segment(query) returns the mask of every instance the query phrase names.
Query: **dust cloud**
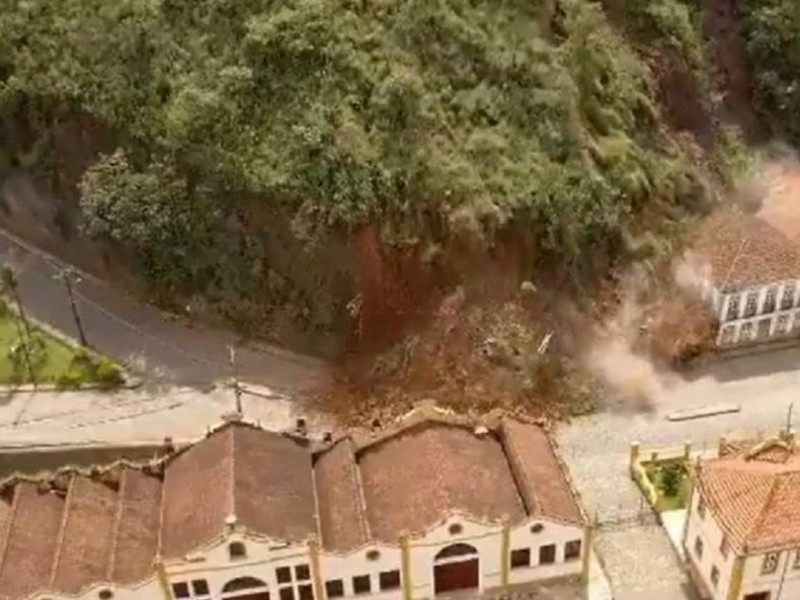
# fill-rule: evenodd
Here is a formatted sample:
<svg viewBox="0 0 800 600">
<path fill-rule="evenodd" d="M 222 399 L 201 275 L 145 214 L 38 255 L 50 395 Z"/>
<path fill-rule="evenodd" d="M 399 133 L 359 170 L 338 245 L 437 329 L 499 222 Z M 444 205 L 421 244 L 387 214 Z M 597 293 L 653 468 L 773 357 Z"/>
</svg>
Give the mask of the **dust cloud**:
<svg viewBox="0 0 800 600">
<path fill-rule="evenodd" d="M 664 382 L 661 375 L 649 358 L 634 349 L 643 319 L 643 309 L 641 297 L 647 285 L 647 280 L 642 272 L 634 272 L 626 278 L 622 301 L 616 313 L 601 326 L 596 327 L 584 358 L 585 367 L 607 387 L 609 403 L 623 409 L 642 410 L 651 408 L 654 401 L 664 390 Z"/>
</svg>

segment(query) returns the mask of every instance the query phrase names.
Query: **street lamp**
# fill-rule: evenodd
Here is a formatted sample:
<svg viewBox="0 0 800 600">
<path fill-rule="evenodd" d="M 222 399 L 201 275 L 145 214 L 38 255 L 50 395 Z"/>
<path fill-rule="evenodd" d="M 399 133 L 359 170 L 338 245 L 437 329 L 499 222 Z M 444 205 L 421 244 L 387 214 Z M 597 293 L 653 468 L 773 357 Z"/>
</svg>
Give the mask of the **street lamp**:
<svg viewBox="0 0 800 600">
<path fill-rule="evenodd" d="M 80 316 L 77 307 L 74 296 L 73 284 L 81 282 L 81 279 L 75 276 L 75 270 L 71 267 L 66 267 L 61 269 L 57 278 L 63 281 L 68 295 L 71 310 L 78 332 L 81 346 L 88 347 L 88 343 Z"/>
</svg>

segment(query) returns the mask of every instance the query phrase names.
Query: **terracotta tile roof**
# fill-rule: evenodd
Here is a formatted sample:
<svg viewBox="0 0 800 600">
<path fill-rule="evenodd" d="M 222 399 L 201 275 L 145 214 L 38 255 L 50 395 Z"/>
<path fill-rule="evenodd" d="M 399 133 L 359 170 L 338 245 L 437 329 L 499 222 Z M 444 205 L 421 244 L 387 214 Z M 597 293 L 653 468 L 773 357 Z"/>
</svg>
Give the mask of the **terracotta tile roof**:
<svg viewBox="0 0 800 600">
<path fill-rule="evenodd" d="M 710 270 L 710 279 L 725 292 L 735 291 L 751 286 L 800 278 L 800 246 L 786 237 L 783 233 L 757 217 L 745 214 L 734 208 L 725 208 L 707 218 L 696 233 L 691 250 Z"/>
<path fill-rule="evenodd" d="M 55 589 L 69 593 L 76 593 L 91 582 L 106 580 L 111 554 L 113 537 L 118 504 L 118 495 L 116 490 L 103 483 L 84 476 L 77 476 L 72 479 L 68 493 L 64 518 L 54 564 L 51 585 Z"/>
<path fill-rule="evenodd" d="M 481 520 L 499 521 L 504 515 L 515 521 L 525 518 L 525 511 L 501 444 L 491 432 L 479 437 L 463 427 L 432 423 L 423 423 L 366 449 L 358 457 L 361 472 L 369 524 L 374 537 L 387 542 L 396 543 L 401 532 L 419 533 L 438 522 L 451 511 L 460 511 Z"/>
<path fill-rule="evenodd" d="M 546 516 L 571 523 L 579 524 L 583 522 L 582 514 L 565 472 L 555 453 L 548 435 L 541 427 L 510 419 L 504 419 L 502 424 L 503 442 L 527 509 L 529 514 Z"/>
<path fill-rule="evenodd" d="M 232 481 L 233 471 L 232 451 L 233 445 L 233 427 L 227 427 L 184 451 L 169 463 L 165 474 L 161 538 L 161 554 L 166 558 L 180 557 L 209 542 L 221 533 L 227 517 L 233 513 Z"/>
<path fill-rule="evenodd" d="M 159 478 L 145 474 L 135 469 L 126 469 L 123 473 L 120 486 L 120 504 L 114 543 L 113 559 L 110 565 L 109 579 L 121 583 L 130 583 L 142 580 L 151 571 L 154 559 L 157 552 L 159 523 L 162 491 L 162 482 Z"/>
<path fill-rule="evenodd" d="M 53 475 L 12 477 L 0 483 L 0 593 L 12 600 L 19 600 L 37 590 L 70 595 L 96 582 L 136 583 L 153 575 L 153 560 L 160 550 L 166 558 L 183 556 L 220 537 L 232 517 L 249 532 L 284 541 L 303 541 L 316 534 L 326 550 L 348 550 L 377 539 L 395 544 L 401 532 L 419 533 L 456 511 L 480 520 L 496 521 L 507 515 L 513 522 L 527 518 L 526 502 L 533 513 L 565 520 L 579 520 L 579 514 L 546 434 L 536 426 L 510 422 L 477 429 L 466 418 L 426 419 L 425 413 L 417 413 L 412 421 L 375 436 L 360 446 L 348 437 L 314 455 L 306 442 L 241 423 L 229 423 L 180 453 L 145 464 L 124 462 L 83 471 L 68 466 Z"/>
<path fill-rule="evenodd" d="M 732 546 L 740 551 L 751 552 L 763 552 L 768 550 L 800 546 L 800 452 L 793 447 L 779 442 L 763 442 L 736 452 L 729 446 L 727 455 L 700 463 L 696 471 L 698 489 L 722 528 L 728 535 Z"/>
<path fill-rule="evenodd" d="M 252 531 L 277 539 L 287 541 L 304 541 L 311 535 L 317 535 L 316 518 L 316 509 L 310 451 L 299 442 L 286 436 L 245 425 L 230 427 L 233 438 L 233 480 L 234 511 L 238 522 Z"/>
<path fill-rule="evenodd" d="M 345 438 L 319 456 L 314 466 L 314 470 L 319 506 L 319 513 L 322 543 L 324 548 L 336 551 L 345 551 L 360 547 L 369 541 L 370 534 L 366 518 L 363 493 L 360 480 L 361 476 L 356 461 L 354 445 L 350 438 Z"/>
<path fill-rule="evenodd" d="M 49 583 L 62 520 L 62 515 L 65 503 L 63 496 L 52 491 L 39 491 L 35 483 L 22 483 L 16 486 L 12 522 L 8 531 L 6 544 L 0 567 L 0 589 L 10 598 L 22 597 Z"/>
</svg>

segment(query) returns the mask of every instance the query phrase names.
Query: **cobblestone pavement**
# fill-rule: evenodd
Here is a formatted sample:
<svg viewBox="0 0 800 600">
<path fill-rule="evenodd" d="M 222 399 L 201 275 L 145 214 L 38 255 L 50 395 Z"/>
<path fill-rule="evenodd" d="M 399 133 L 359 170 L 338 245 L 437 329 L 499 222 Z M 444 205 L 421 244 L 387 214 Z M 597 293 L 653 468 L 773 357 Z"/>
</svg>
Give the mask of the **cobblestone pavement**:
<svg viewBox="0 0 800 600">
<path fill-rule="evenodd" d="M 685 379 L 671 378 L 653 402 L 649 412 L 615 409 L 576 419 L 558 429 L 556 436 L 574 482 L 590 515 L 597 517 L 601 525 L 597 541 L 597 551 L 608 570 L 615 596 L 619 599 L 642 591 L 643 574 L 655 569 L 650 565 L 659 565 L 652 586 L 663 580 L 679 582 L 668 598 L 677 600 L 688 597 L 677 590 L 686 577 L 662 528 L 639 524 L 636 519 L 646 507 L 627 471 L 630 443 L 637 440 L 644 446 L 679 446 L 689 440 L 698 451 L 715 448 L 720 435 L 738 431 L 774 430 L 786 426 L 789 405 L 800 396 L 800 349 L 790 348 L 722 361 Z M 740 405 L 740 412 L 685 421 L 668 421 L 667 415 L 676 411 L 718 404 Z M 647 595 L 648 600 L 654 600 L 658 596 Z"/>
</svg>

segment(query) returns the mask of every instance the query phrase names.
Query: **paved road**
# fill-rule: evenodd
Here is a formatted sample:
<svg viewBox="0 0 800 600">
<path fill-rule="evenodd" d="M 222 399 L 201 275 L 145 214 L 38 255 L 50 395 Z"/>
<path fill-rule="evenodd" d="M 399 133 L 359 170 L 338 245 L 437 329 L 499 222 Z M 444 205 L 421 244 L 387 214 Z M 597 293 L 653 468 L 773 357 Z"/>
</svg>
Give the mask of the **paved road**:
<svg viewBox="0 0 800 600">
<path fill-rule="evenodd" d="M 77 304 L 89 341 L 97 350 L 122 362 L 138 366 L 152 379 L 181 385 L 202 386 L 231 375 L 228 345 L 237 343 L 237 337 L 229 332 L 199 327 L 191 327 L 167 318 L 157 310 L 129 297 L 91 276 L 84 276 L 76 286 Z M 0 260 L 12 263 L 18 270 L 19 289 L 25 307 L 34 317 L 76 338 L 77 331 L 64 286 L 56 277 L 62 265 L 52 257 L 41 253 L 0 229 Z M 328 374 L 322 361 L 266 345 L 255 347 L 239 347 L 236 354 L 238 375 L 244 380 L 278 389 L 292 390 L 322 383 Z"/>
<path fill-rule="evenodd" d="M 606 564 L 615 594 L 621 598 L 655 598 L 659 595 L 677 600 L 689 597 L 682 571 L 663 532 L 638 518 L 644 502 L 627 473 L 630 442 L 636 440 L 647 446 L 678 446 L 690 440 L 697 449 L 713 449 L 722 434 L 743 431 L 774 431 L 786 425 L 788 406 L 797 400 L 795 415 L 800 409 L 800 348 L 790 348 L 722 361 L 687 378 L 668 378 L 649 412 L 612 410 L 577 419 L 558 430 L 557 437 L 575 483 L 590 514 L 598 516 L 601 526 L 597 541 L 598 552 Z M 706 405 L 739 404 L 741 412 L 673 423 L 665 418 L 672 412 Z"/>
</svg>

